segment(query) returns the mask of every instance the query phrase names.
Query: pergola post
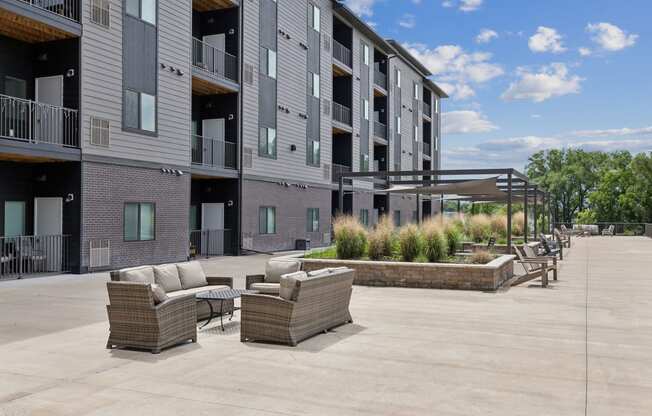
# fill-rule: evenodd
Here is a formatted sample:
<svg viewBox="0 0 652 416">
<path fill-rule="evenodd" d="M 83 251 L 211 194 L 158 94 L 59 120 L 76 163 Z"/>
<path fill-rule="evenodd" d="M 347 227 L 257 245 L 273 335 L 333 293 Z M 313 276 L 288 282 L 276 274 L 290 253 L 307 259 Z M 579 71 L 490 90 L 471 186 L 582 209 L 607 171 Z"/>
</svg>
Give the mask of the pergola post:
<svg viewBox="0 0 652 416">
<path fill-rule="evenodd" d="M 440 214 L 443 218 L 444 212 L 444 194 L 441 194 L 440 197 Z"/>
<path fill-rule="evenodd" d="M 534 185 L 534 204 L 533 208 L 534 222 L 534 236 L 536 240 L 536 238 L 538 234 L 538 230 L 537 226 L 538 220 L 538 190 L 536 185 Z"/>
<path fill-rule="evenodd" d="M 508 188 L 507 211 L 507 243 L 509 252 L 511 252 L 512 240 L 512 175 L 510 172 L 508 175 Z"/>
<path fill-rule="evenodd" d="M 340 176 L 339 180 L 339 184 L 338 191 L 339 191 L 338 196 L 338 207 L 339 215 L 343 215 L 344 213 L 344 177 Z"/>
<path fill-rule="evenodd" d="M 457 211 L 458 217 L 461 212 L 461 202 L 459 199 L 457 202 Z"/>
<path fill-rule="evenodd" d="M 524 200 L 524 243 L 528 243 L 529 228 L 528 217 L 528 203 L 529 193 L 528 191 L 529 187 L 529 183 L 525 181 Z"/>
<path fill-rule="evenodd" d="M 421 204 L 419 192 L 417 192 L 416 195 L 416 208 L 417 224 L 421 224 Z"/>
</svg>

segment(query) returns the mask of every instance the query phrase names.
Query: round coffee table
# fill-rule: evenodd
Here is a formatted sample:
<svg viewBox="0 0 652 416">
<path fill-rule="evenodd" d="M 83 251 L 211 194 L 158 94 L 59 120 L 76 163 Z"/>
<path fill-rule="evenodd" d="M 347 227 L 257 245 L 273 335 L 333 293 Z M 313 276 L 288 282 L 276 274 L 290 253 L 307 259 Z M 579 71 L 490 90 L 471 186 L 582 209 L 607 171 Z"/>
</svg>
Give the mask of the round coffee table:
<svg viewBox="0 0 652 416">
<path fill-rule="evenodd" d="M 200 328 L 203 328 L 211 322 L 213 318 L 217 316 L 213 308 L 212 301 L 220 301 L 220 308 L 219 312 L 221 328 L 224 332 L 223 317 L 223 310 L 224 302 L 228 300 L 234 300 L 241 297 L 242 294 L 255 294 L 259 292 L 255 290 L 235 289 L 224 289 L 220 290 L 211 290 L 197 293 L 195 298 L 199 301 L 206 301 L 210 311 L 208 319 Z M 236 307 L 234 303 L 229 320 L 233 319 L 233 314 L 235 310 L 239 310 L 241 308 Z"/>
</svg>

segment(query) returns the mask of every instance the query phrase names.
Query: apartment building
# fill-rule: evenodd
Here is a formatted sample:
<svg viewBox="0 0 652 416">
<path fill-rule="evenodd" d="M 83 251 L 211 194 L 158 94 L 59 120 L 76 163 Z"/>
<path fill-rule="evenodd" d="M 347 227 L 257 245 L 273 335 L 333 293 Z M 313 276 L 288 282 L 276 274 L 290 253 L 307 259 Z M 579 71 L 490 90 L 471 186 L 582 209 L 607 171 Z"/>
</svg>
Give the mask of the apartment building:
<svg viewBox="0 0 652 416">
<path fill-rule="evenodd" d="M 343 171 L 437 168 L 440 163 L 440 99 L 446 96 L 428 77 L 430 73 L 396 42 L 385 40 L 341 4 L 331 0 L 0 0 L 0 189 L 0 277 L 43 272 L 84 271 L 181 260 L 193 256 L 237 254 L 243 249 L 262 251 L 293 249 L 297 241 L 309 239 L 313 247 L 330 243 L 331 220 L 339 197 L 336 183 Z M 398 224 L 414 220 L 415 198 L 387 196 L 385 180 L 346 182 L 344 208 L 370 226 L 382 214 L 393 215 Z M 432 213 L 435 206 L 425 197 L 422 212 Z"/>
</svg>

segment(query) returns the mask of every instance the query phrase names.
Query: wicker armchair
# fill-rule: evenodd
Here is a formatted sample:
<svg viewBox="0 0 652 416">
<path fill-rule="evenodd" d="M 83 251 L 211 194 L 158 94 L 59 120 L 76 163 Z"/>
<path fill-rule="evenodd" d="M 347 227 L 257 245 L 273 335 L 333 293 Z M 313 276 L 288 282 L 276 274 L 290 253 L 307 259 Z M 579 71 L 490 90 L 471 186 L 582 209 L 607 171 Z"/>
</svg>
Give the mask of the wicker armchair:
<svg viewBox="0 0 652 416">
<path fill-rule="evenodd" d="M 150 285 L 145 283 L 125 282 L 108 282 L 107 286 L 110 304 L 106 306 L 110 325 L 110 333 L 107 343 L 107 348 L 120 347 L 128 347 L 149 350 L 154 354 L 158 353 L 164 348 L 188 341 L 197 342 L 197 317 L 195 296 L 191 294 L 171 298 L 155 306 Z"/>
<path fill-rule="evenodd" d="M 295 290 L 295 300 L 261 294 L 242 294 L 241 341 L 263 341 L 294 346 L 299 342 L 318 333 L 343 324 L 352 322 L 349 308 L 355 271 L 349 269 L 322 274 L 298 281 Z"/>
</svg>

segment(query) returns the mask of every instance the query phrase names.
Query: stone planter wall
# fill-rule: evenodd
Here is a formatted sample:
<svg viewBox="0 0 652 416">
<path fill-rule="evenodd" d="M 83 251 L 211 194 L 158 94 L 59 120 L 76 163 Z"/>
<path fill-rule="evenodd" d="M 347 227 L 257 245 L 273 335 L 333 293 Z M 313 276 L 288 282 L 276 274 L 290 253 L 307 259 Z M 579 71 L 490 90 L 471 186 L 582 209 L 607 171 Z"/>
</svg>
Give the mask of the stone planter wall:
<svg viewBox="0 0 652 416">
<path fill-rule="evenodd" d="M 301 258 L 304 270 L 311 271 L 325 268 L 345 266 L 356 270 L 354 284 L 359 285 L 443 289 L 495 291 L 506 281 L 513 277 L 513 267 L 515 256 L 511 255 L 503 255 L 484 265 L 436 263 L 420 263 L 344 260 L 307 259 Z"/>
</svg>

